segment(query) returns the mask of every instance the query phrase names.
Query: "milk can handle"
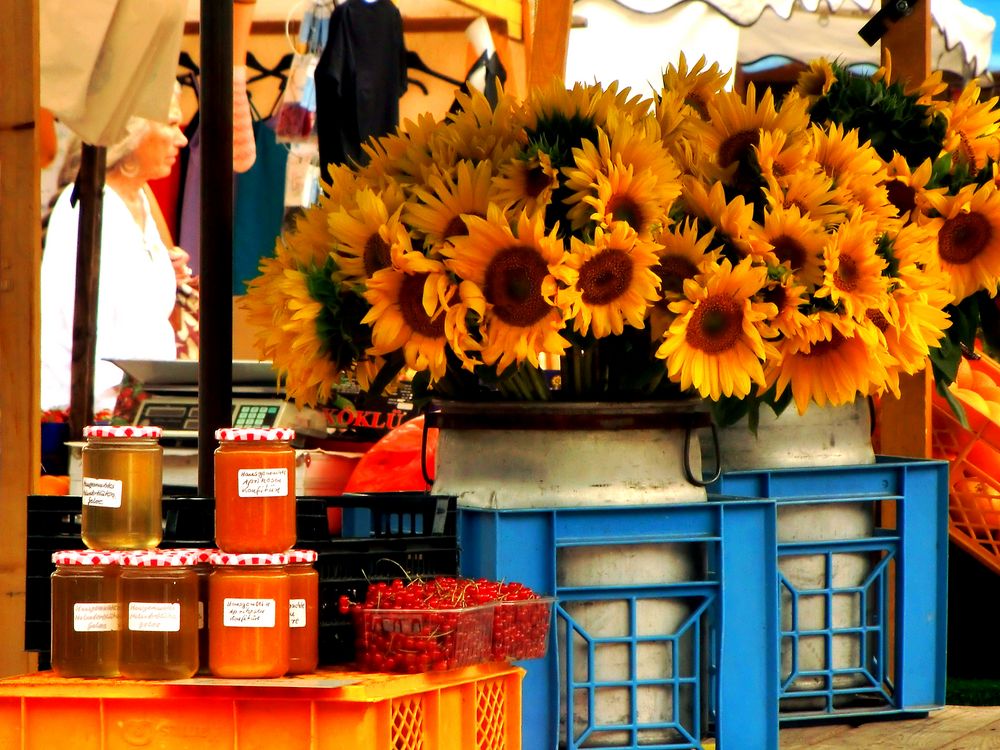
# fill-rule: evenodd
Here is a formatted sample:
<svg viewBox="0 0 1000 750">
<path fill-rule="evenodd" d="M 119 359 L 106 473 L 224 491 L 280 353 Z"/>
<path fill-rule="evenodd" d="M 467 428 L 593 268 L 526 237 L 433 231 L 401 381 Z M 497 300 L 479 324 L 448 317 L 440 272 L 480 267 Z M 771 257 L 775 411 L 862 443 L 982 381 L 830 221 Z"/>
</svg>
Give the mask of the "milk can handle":
<svg viewBox="0 0 1000 750">
<path fill-rule="evenodd" d="M 713 450 L 715 461 L 715 470 L 710 480 L 695 476 L 690 464 L 690 446 L 692 433 L 695 428 L 689 426 L 685 430 L 684 455 L 684 470 L 687 481 L 694 485 L 701 487 L 705 487 L 714 483 L 720 478 L 722 470 L 721 465 L 721 457 L 718 430 L 715 423 L 711 422 L 709 426 L 711 430 L 712 438 Z"/>
</svg>

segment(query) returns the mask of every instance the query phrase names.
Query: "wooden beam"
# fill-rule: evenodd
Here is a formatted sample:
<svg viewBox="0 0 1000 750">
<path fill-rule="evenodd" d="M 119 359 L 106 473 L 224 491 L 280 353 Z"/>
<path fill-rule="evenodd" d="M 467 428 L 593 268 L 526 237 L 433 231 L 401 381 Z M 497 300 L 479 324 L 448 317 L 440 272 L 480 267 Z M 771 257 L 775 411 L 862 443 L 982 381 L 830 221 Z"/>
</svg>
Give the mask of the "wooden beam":
<svg viewBox="0 0 1000 750">
<path fill-rule="evenodd" d="M 881 453 L 889 455 L 923 458 L 931 456 L 931 423 L 932 377 L 929 364 L 925 371 L 914 375 L 902 375 L 900 383 L 901 396 L 898 400 L 890 395 L 881 398 L 878 416 Z M 882 41 L 882 60 L 886 62 L 887 53 L 891 53 L 892 73 L 893 81 L 902 81 L 909 90 L 923 81 L 930 72 L 930 35 L 931 31 L 930 0 L 917 0 L 911 14 L 891 24 Z M 896 0 L 883 0 L 884 8 Z"/>
<path fill-rule="evenodd" d="M 531 58 L 527 61 L 529 90 L 535 87 L 545 85 L 554 77 L 564 78 L 567 58 L 569 36 L 572 20 L 572 0 L 537 0 L 535 16 L 532 28 L 538 30 L 544 30 L 544 44 L 536 40 L 532 43 Z"/>
<path fill-rule="evenodd" d="M 0 0 L 0 112 L 0 326 L 0 539 L 0 633 L 0 676 L 26 672 L 33 660 L 23 651 L 26 523 L 26 496 L 34 491 L 40 469 L 39 342 L 40 193 L 37 122 L 39 115 L 39 21 L 38 0 Z"/>
</svg>

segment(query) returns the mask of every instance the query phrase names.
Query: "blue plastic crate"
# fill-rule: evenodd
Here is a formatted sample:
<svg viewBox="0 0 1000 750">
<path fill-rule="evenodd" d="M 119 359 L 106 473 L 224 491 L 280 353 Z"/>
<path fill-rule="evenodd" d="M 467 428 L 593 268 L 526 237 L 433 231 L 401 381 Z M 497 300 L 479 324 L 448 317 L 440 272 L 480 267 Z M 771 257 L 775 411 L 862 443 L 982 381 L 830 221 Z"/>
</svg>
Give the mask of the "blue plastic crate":
<svg viewBox="0 0 1000 750">
<path fill-rule="evenodd" d="M 944 705 L 946 672 L 948 462 L 879 457 L 874 465 L 725 472 L 709 491 L 777 500 L 780 619 L 780 717 L 782 721 L 849 715 L 859 717 L 889 714 L 920 714 Z M 802 509 L 829 511 L 839 508 L 861 510 L 874 518 L 879 506 L 895 507 L 895 528 L 883 528 L 873 522 L 870 532 L 853 537 L 824 536 L 821 523 L 816 538 L 802 541 L 782 540 L 782 514 Z M 817 581 L 807 586 L 785 574 L 792 560 L 815 563 Z M 867 560 L 867 567 L 851 581 L 837 580 L 838 570 L 858 560 Z M 814 605 L 819 622 L 805 610 Z"/>
<path fill-rule="evenodd" d="M 553 633 L 546 659 L 526 663 L 522 717 L 523 747 L 535 750 L 577 749 L 598 736 L 616 748 L 701 749 L 704 736 L 715 736 L 719 750 L 777 750 L 778 665 L 775 509 L 773 500 L 735 500 L 670 505 L 502 511 L 460 508 L 460 570 L 466 576 L 522 581 L 540 593 L 555 596 Z M 651 549 L 695 552 L 689 577 L 657 582 L 655 569 L 645 582 L 612 581 L 584 586 L 574 579 L 574 561 L 598 560 L 603 555 L 620 555 L 624 568 L 630 552 Z M 595 634 L 589 607 L 617 608 L 617 630 Z M 661 627 L 650 628 L 649 616 L 663 612 Z M 644 709 L 662 698 L 658 711 Z M 629 707 L 617 714 L 615 705 Z"/>
</svg>

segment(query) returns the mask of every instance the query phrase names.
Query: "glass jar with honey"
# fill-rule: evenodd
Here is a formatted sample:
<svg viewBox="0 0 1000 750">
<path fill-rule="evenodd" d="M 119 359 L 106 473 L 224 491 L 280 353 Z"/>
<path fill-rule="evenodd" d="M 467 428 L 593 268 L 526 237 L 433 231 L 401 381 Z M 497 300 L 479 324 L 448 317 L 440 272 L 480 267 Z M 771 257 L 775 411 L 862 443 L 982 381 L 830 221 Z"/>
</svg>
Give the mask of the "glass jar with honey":
<svg viewBox="0 0 1000 750">
<path fill-rule="evenodd" d="M 128 550 L 153 548 L 162 540 L 162 449 L 158 442 L 162 432 L 160 427 L 99 425 L 84 427 L 84 436 L 88 441 L 82 451 L 82 504 L 81 537 L 87 548 Z"/>
<path fill-rule="evenodd" d="M 61 677 L 116 677 L 119 673 L 119 580 L 118 553 L 113 551 L 90 551 L 71 550 L 54 552 L 52 560 L 56 567 L 51 577 L 51 663 L 53 671 Z"/>
<path fill-rule="evenodd" d="M 119 557 L 121 569 L 121 630 L 119 668 L 121 676 L 129 678 L 166 680 L 190 678 L 197 673 L 199 665 L 198 642 L 198 582 L 194 567 L 197 556 L 189 552 L 165 550 L 123 551 Z"/>
<path fill-rule="evenodd" d="M 289 577 L 286 571 L 287 554 L 232 554 L 220 552 L 210 556 L 213 569 L 209 583 L 209 669 L 213 676 L 231 678 L 270 678 L 285 675 L 289 666 Z"/>
<path fill-rule="evenodd" d="M 199 673 L 208 673 L 208 626 L 207 622 L 208 610 L 208 585 L 212 567 L 209 561 L 211 554 L 219 550 L 207 548 L 172 548 L 161 550 L 166 553 L 189 553 L 195 557 L 194 569 L 198 582 L 198 635 Z"/>
<path fill-rule="evenodd" d="M 295 453 L 290 443 L 295 433 L 292 429 L 225 428 L 216 431 L 216 438 L 221 442 L 214 455 L 215 483 L 215 541 L 220 550 L 232 553 L 280 553 L 292 548 L 296 539 L 295 480 Z"/>
<path fill-rule="evenodd" d="M 288 563 L 286 568 L 289 578 L 290 593 L 289 606 L 289 674 L 302 674 L 314 672 L 318 664 L 319 572 L 313 567 L 318 557 L 315 550 L 293 549 L 288 552 Z"/>
</svg>

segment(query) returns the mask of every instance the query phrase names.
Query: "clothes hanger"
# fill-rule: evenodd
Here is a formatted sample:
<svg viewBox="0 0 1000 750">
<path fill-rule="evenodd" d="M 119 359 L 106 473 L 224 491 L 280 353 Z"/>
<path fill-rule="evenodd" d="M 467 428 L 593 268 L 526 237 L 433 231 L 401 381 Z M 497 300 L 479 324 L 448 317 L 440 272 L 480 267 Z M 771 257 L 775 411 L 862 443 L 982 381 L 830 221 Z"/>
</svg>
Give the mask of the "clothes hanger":
<svg viewBox="0 0 1000 750">
<path fill-rule="evenodd" d="M 293 53 L 288 53 L 283 56 L 274 68 L 268 68 L 261 63 L 255 56 L 253 52 L 248 52 L 246 60 L 246 65 L 249 70 L 255 70 L 257 74 L 247 79 L 247 84 L 270 77 L 274 77 L 280 79 L 282 83 L 287 82 L 287 77 L 286 73 L 290 68 L 294 57 Z"/>
<path fill-rule="evenodd" d="M 422 91 L 424 95 L 428 95 L 429 93 L 427 86 L 421 81 L 411 77 L 407 77 L 407 83 L 415 86 Z"/>
<path fill-rule="evenodd" d="M 187 51 L 181 51 L 179 57 L 178 66 L 185 69 L 190 72 L 191 75 L 196 76 L 200 75 L 200 67 L 195 63 L 190 55 Z"/>
<path fill-rule="evenodd" d="M 458 87 L 462 86 L 463 82 L 450 77 L 431 68 L 424 62 L 416 52 L 408 50 L 406 54 L 406 63 L 408 69 L 419 71 L 449 83 L 454 86 Z"/>
</svg>

